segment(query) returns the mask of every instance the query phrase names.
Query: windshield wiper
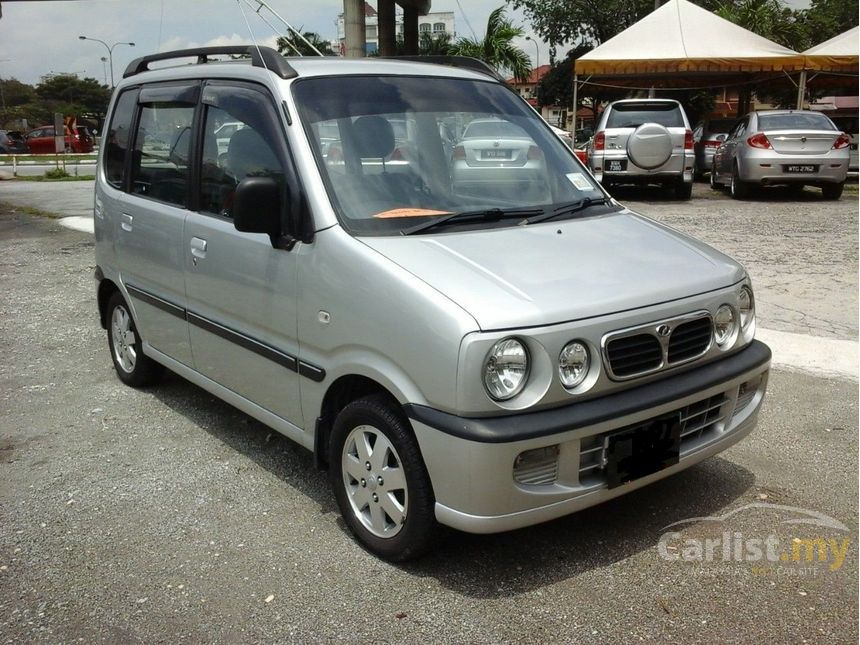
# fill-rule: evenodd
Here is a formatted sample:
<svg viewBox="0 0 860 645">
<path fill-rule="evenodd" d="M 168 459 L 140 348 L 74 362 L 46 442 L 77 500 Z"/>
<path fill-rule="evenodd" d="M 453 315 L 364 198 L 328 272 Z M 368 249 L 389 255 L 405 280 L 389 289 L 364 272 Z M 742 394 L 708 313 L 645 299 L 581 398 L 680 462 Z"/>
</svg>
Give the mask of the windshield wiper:
<svg viewBox="0 0 860 645">
<path fill-rule="evenodd" d="M 607 197 L 601 197 L 594 198 L 587 197 L 578 201 L 560 206 L 549 212 L 543 212 L 535 217 L 529 218 L 523 222 L 530 225 L 550 220 L 559 217 L 576 213 L 598 204 L 602 205 L 607 203 Z"/>
<path fill-rule="evenodd" d="M 464 211 L 450 214 L 435 220 L 429 222 L 425 222 L 401 231 L 401 235 L 410 235 L 426 231 L 446 224 L 469 219 L 478 219 L 490 221 L 510 217 L 525 217 L 543 214 L 544 210 L 540 208 L 533 208 L 525 209 L 521 208 L 513 209 L 490 208 L 470 211 Z"/>
</svg>

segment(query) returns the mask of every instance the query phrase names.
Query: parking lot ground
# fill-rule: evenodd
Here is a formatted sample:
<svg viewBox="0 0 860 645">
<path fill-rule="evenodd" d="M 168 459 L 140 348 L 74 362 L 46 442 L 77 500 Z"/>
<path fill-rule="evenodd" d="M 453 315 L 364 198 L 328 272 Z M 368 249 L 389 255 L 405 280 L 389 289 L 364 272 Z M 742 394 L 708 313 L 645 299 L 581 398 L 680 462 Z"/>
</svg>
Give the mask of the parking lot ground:
<svg viewBox="0 0 860 645">
<path fill-rule="evenodd" d="M 92 237 L 9 207 L 0 209 L 0 517 L 0 642 L 305 642 L 313 640 L 436 642 L 829 642 L 858 642 L 857 384 L 775 369 L 758 430 L 732 449 L 678 475 L 614 501 L 544 525 L 493 536 L 449 535 L 427 559 L 397 567 L 366 554 L 351 540 L 337 514 L 325 475 L 314 470 L 310 454 L 177 376 L 152 389 L 133 390 L 121 385 L 112 372 L 105 337 L 95 318 Z M 734 559 L 734 549 L 711 548 L 711 559 L 695 557 L 694 546 L 725 535 L 744 540 L 778 539 L 786 560 Z M 751 243 L 737 230 L 731 242 L 755 258 Z M 815 545 L 819 538 L 837 549 L 819 561 Z M 699 520 L 666 529 L 672 522 L 733 513 L 723 521 Z M 706 209 L 683 216 L 695 201 L 673 217 L 720 217 Z M 830 221 L 820 214 L 816 231 Z M 818 524 L 786 523 L 814 519 Z"/>
</svg>

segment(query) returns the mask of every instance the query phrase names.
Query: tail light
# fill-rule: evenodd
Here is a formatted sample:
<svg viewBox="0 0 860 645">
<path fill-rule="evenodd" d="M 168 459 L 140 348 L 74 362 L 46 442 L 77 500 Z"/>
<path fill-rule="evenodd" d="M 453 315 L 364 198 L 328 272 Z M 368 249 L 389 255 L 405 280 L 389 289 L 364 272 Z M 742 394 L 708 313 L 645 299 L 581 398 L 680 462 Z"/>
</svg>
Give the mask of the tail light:
<svg viewBox="0 0 860 645">
<path fill-rule="evenodd" d="M 466 159 L 466 156 L 464 147 L 460 145 L 456 145 L 453 150 L 453 156 L 452 154 L 454 160 L 459 160 L 461 161 Z"/>
<path fill-rule="evenodd" d="M 747 143 L 752 147 L 762 149 L 772 149 L 772 146 L 766 135 L 761 132 L 751 136 L 747 139 Z"/>
<path fill-rule="evenodd" d="M 706 140 L 702 142 L 705 149 L 706 148 L 713 148 L 715 149 L 720 147 L 721 143 L 720 141 L 716 140 Z"/>
<path fill-rule="evenodd" d="M 594 150 L 605 150 L 605 132 L 601 131 L 595 135 L 594 140 Z"/>
<path fill-rule="evenodd" d="M 694 147 L 693 134 L 691 130 L 687 129 L 685 132 L 684 145 L 685 150 L 693 150 Z"/>
<path fill-rule="evenodd" d="M 542 151 L 536 146 L 533 145 L 529 147 L 527 155 L 528 160 L 541 160 L 544 156 Z"/>
<path fill-rule="evenodd" d="M 397 147 L 392 153 L 389 159 L 391 161 L 403 161 L 405 158 L 404 154 L 401 148 Z"/>
<path fill-rule="evenodd" d="M 836 139 L 831 149 L 842 149 L 848 147 L 850 144 L 850 139 L 848 135 L 844 133 L 840 133 L 840 134 Z"/>
</svg>

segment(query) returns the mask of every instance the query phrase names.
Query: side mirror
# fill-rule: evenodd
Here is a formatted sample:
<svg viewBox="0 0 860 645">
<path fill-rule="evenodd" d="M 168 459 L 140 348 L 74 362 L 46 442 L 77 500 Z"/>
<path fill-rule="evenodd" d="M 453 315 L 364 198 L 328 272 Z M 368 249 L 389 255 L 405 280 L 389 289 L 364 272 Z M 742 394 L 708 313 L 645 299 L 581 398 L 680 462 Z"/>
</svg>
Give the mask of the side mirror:
<svg viewBox="0 0 860 645">
<path fill-rule="evenodd" d="M 727 139 L 727 135 L 725 134 L 718 134 L 715 139 L 717 141 L 721 142 L 725 142 Z"/>
<path fill-rule="evenodd" d="M 268 234 L 274 239 L 280 236 L 281 230 L 281 214 L 282 198 L 281 189 L 277 181 L 270 177 L 251 177 L 244 178 L 235 189 L 232 210 L 232 215 L 235 227 L 239 232 L 259 233 Z"/>
</svg>

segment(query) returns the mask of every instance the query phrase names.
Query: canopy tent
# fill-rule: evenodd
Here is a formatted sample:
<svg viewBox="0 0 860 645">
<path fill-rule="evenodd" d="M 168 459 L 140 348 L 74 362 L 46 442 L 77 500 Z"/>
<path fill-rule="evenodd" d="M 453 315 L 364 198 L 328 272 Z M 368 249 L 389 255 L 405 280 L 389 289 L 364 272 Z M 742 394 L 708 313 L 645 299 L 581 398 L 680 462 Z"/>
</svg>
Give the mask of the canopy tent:
<svg viewBox="0 0 860 645">
<path fill-rule="evenodd" d="M 805 68 L 804 56 L 745 29 L 685 0 L 670 0 L 635 24 L 578 59 L 575 64 L 575 74 L 579 76 L 610 77 L 618 81 L 623 77 L 634 78 L 641 83 L 653 81 L 668 87 L 688 86 L 690 77 L 707 76 L 698 81 L 713 81 L 715 76 L 725 79 L 742 75 L 748 80 L 750 74 L 779 72 L 797 72 Z M 676 78 L 682 75 L 689 79 Z"/>
<path fill-rule="evenodd" d="M 856 75 L 858 74 L 858 60 L 860 53 L 860 27 L 855 27 L 803 52 L 807 62 L 806 69 L 826 72 L 841 72 Z"/>
</svg>

